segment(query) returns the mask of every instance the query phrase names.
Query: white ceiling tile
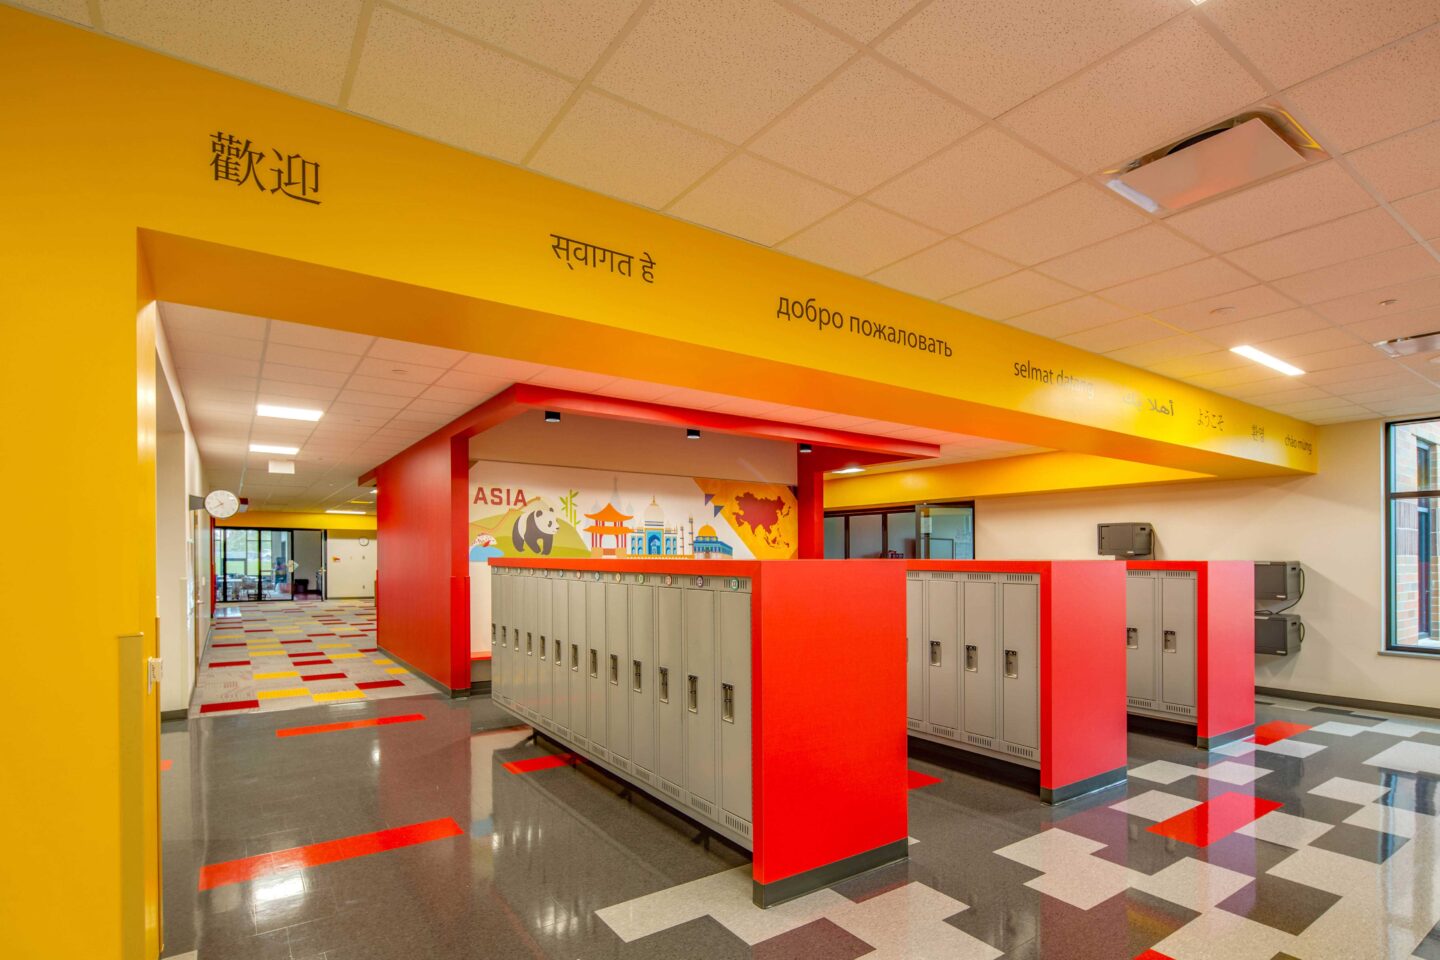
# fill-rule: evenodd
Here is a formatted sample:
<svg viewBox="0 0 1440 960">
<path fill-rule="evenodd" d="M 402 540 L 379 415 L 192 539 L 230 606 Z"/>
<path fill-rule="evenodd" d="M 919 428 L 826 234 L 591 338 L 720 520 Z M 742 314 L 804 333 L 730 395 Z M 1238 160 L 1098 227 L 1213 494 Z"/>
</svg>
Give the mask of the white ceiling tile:
<svg viewBox="0 0 1440 960">
<path fill-rule="evenodd" d="M 1012 273 L 1018 269 L 1018 265 L 952 238 L 875 272 L 868 278 L 894 288 L 932 299 L 938 299 Z"/>
<path fill-rule="evenodd" d="M 1094 291 L 1158 273 L 1205 258 L 1205 251 L 1161 226 L 1151 225 L 1103 241 L 1037 265 L 1036 270 L 1079 288 Z"/>
<path fill-rule="evenodd" d="M 587 73 L 639 4 L 639 0 L 511 0 L 478 3 L 471 0 L 395 0 L 397 5 L 568 76 L 578 78 Z"/>
<path fill-rule="evenodd" d="M 1440 261 L 1425 248 L 1414 244 L 1307 272 L 1272 282 L 1276 289 L 1302 303 L 1316 303 L 1440 273 Z"/>
<path fill-rule="evenodd" d="M 21 6 L 49 14 L 57 17 L 88 26 L 92 25 L 89 7 L 87 0 L 16 0 Z"/>
<path fill-rule="evenodd" d="M 1151 312 L 1164 308 L 1211 298 L 1233 291 L 1239 291 L 1253 284 L 1253 278 L 1221 259 L 1211 257 L 1102 290 L 1100 296 L 1129 308 L 1134 312 Z"/>
<path fill-rule="evenodd" d="M 352 404 L 385 411 L 396 411 L 406 406 L 411 398 L 406 396 L 401 396 L 385 393 L 347 389 L 341 392 L 337 398 L 337 403 L 347 405 Z"/>
<path fill-rule="evenodd" d="M 1384 209 L 1376 207 L 1227 253 L 1227 259 L 1262 280 L 1274 280 L 1411 243 L 1412 239 L 1402 226 Z"/>
<path fill-rule="evenodd" d="M 848 200 L 846 195 L 772 163 L 741 152 L 730 159 L 668 208 L 667 213 L 761 244 L 772 245 L 837 209 Z"/>
<path fill-rule="evenodd" d="M 754 152 L 851 193 L 864 193 L 951 143 L 979 124 L 980 119 L 872 57 L 863 57 L 848 66 L 763 133 L 750 146 Z"/>
<path fill-rule="evenodd" d="M 653 208 L 661 208 L 723 159 L 729 149 L 720 141 L 688 130 L 679 125 L 598 93 L 586 91 L 569 110 L 530 163 L 536 170 L 598 192 Z"/>
<path fill-rule="evenodd" d="M 993 126 L 986 126 L 871 193 L 869 200 L 947 233 L 955 233 L 1033 200 L 1074 180 L 1073 175 Z"/>
<path fill-rule="evenodd" d="M 1002 320 L 1080 296 L 1082 291 L 1032 271 L 1024 270 L 945 299 L 947 304 L 983 317 Z"/>
<path fill-rule="evenodd" d="M 1360 392 L 1349 391 L 1343 392 L 1332 390 L 1351 402 L 1362 405 L 1376 403 L 1387 404 L 1404 402 L 1408 400 L 1417 402 L 1422 398 L 1431 405 L 1440 403 L 1440 387 L 1416 377 L 1407 382 L 1399 382 L 1380 389 Z"/>
<path fill-rule="evenodd" d="M 1199 375 L 1235 369 L 1245 366 L 1254 366 L 1251 362 L 1227 350 L 1218 350 L 1213 352 L 1181 357 L 1152 364 L 1151 369 L 1164 375 L 1187 380 Z"/>
<path fill-rule="evenodd" d="M 1129 311 L 1093 296 L 1085 296 L 1073 300 L 1050 306 L 1006 320 L 1007 325 L 1055 339 L 1064 338 L 1082 331 L 1087 331 L 1129 316 Z"/>
<path fill-rule="evenodd" d="M 172 353 L 198 354 L 211 354 L 256 361 L 261 359 L 265 343 L 259 340 L 233 337 L 216 332 L 207 332 L 192 328 L 182 328 L 166 331 Z"/>
<path fill-rule="evenodd" d="M 102 15 L 106 32 L 234 76 L 302 97 L 332 104 L 338 101 L 356 30 L 362 0 L 276 4 L 267 0 L 235 0 L 222 4 L 203 4 L 182 0 L 103 0 Z M 260 132 L 227 131 L 242 139 Z M 274 144 L 275 148 L 294 151 L 295 145 Z"/>
<path fill-rule="evenodd" d="M 1432 240 L 1432 246 L 1438 246 L 1433 241 L 1440 238 L 1440 189 L 1436 189 L 1394 202 L 1394 207 L 1397 213 L 1414 229 L 1423 237 Z"/>
<path fill-rule="evenodd" d="M 1324 398 L 1332 396 L 1321 388 L 1304 383 L 1302 378 L 1287 378 L 1284 383 L 1265 381 L 1259 381 L 1227 387 L 1225 391 L 1227 395 L 1267 408 L 1274 404 Z"/>
<path fill-rule="evenodd" d="M 1371 207 L 1375 201 L 1336 162 L 1322 162 L 1176 214 L 1167 219 L 1168 225 L 1214 251 L 1231 250 L 1330 220 Z"/>
<path fill-rule="evenodd" d="M 1440 399 L 1430 398 L 1419 398 L 1398 401 L 1391 403 L 1373 403 L 1369 405 L 1369 409 L 1384 416 L 1420 416 L 1440 412 Z"/>
<path fill-rule="evenodd" d="M 878 45 L 879 50 L 987 115 L 995 117 L 1187 9 L 1182 0 L 1088 0 L 1084 3 L 1058 3 L 1053 0 L 1003 0 L 980 3 L 964 0 L 935 0 Z"/>
<path fill-rule="evenodd" d="M 310 383 L 296 383 L 268 380 L 262 380 L 259 387 L 257 402 L 281 406 L 294 406 L 309 407 L 322 406 L 333 400 L 338 393 L 338 388 Z M 308 402 L 296 404 L 288 401 L 303 400 Z"/>
<path fill-rule="evenodd" d="M 1120 348 L 1105 353 L 1109 358 L 1120 362 L 1142 367 L 1147 367 L 1160 362 L 1201 355 L 1213 351 L 1214 345 L 1191 334 L 1182 334 Z"/>
<path fill-rule="evenodd" d="M 1434 0 L 1386 0 L 1377 3 L 1354 0 L 1208 0 L 1201 13 L 1215 23 L 1260 71 L 1279 88 L 1287 87 L 1357 57 L 1435 22 L 1440 12 Z"/>
<path fill-rule="evenodd" d="M 1371 346 L 1358 343 L 1356 345 L 1301 355 L 1289 359 L 1293 364 L 1309 372 L 1315 372 L 1350 366 L 1357 366 L 1373 363 L 1377 358 L 1385 359 L 1385 355 Z"/>
<path fill-rule="evenodd" d="M 259 360 L 225 356 L 219 354 L 197 353 L 180 350 L 172 352 L 172 359 L 184 380 L 189 369 L 201 370 L 207 375 L 226 375 L 246 377 L 258 377 L 260 369 Z"/>
<path fill-rule="evenodd" d="M 273 363 L 294 367 L 308 367 L 320 370 L 342 373 L 350 373 L 358 365 L 360 357 L 355 355 L 280 344 L 271 343 L 266 347 L 266 365 Z"/>
<path fill-rule="evenodd" d="M 1364 394 L 1389 389 L 1397 390 L 1396 396 L 1413 395 L 1413 387 L 1418 386 L 1434 389 L 1434 385 L 1423 378 L 1423 374 L 1400 363 L 1392 363 L 1393 370 L 1381 376 L 1374 376 L 1328 383 L 1323 387 L 1328 394 L 1353 399 L 1354 395 Z"/>
<path fill-rule="evenodd" d="M 1325 388 L 1332 384 L 1351 382 L 1361 379 L 1394 376 L 1400 364 L 1377 351 L 1373 351 L 1373 359 L 1359 360 L 1353 363 L 1330 367 L 1307 368 L 1307 372 L 1303 379 L 1305 383 Z"/>
<path fill-rule="evenodd" d="M 464 351 L 424 344 L 388 339 L 377 339 L 368 352 L 367 357 L 381 359 L 407 365 L 415 365 L 446 370 L 452 367 L 467 356 Z"/>
<path fill-rule="evenodd" d="M 1225 349 L 1245 344 L 1258 345 L 1264 341 L 1320 330 L 1336 330 L 1329 322 L 1306 308 L 1296 308 L 1261 317 L 1225 323 L 1199 331 L 1199 336 Z"/>
<path fill-rule="evenodd" d="M 452 420 L 470 411 L 473 405 L 432 399 L 417 398 L 405 410 L 448 416 Z"/>
<path fill-rule="evenodd" d="M 670 385 L 625 379 L 616 379 L 607 384 L 603 392 L 606 396 L 635 400 L 645 402 L 650 402 L 673 391 L 674 387 Z"/>
<path fill-rule="evenodd" d="M 793 0 L 794 4 L 842 31 L 861 43 L 869 43 L 917 4 L 921 0 Z"/>
<path fill-rule="evenodd" d="M 859 200 L 782 243 L 777 249 L 849 273 L 862 276 L 913 253 L 942 239 L 942 235 Z"/>
<path fill-rule="evenodd" d="M 428 395 L 432 390 L 445 389 L 480 395 L 488 397 L 511 385 L 512 380 L 483 376 L 463 370 L 458 367 L 445 373 L 435 381 L 434 386 L 423 395 Z M 465 361 L 461 361 L 462 367 Z"/>
<path fill-rule="evenodd" d="M 1347 157 L 1362 177 L 1389 199 L 1393 200 L 1440 187 L 1440 120 L 1352 152 Z"/>
<path fill-rule="evenodd" d="M 304 347 L 340 353 L 363 355 L 375 339 L 371 336 L 324 327 L 280 321 L 271 321 L 268 338 L 270 343 Z"/>
<path fill-rule="evenodd" d="M 1227 391 L 1242 385 L 1260 383 L 1280 385 L 1290 379 L 1284 375 L 1260 365 L 1246 361 L 1245 365 L 1207 373 L 1200 373 L 1187 377 L 1188 382 L 1206 389 L 1221 391 Z"/>
<path fill-rule="evenodd" d="M 347 103 L 349 109 L 444 143 L 518 163 L 526 155 L 574 89 L 574 83 L 380 4 L 373 11 Z"/>
<path fill-rule="evenodd" d="M 1060 338 L 1066 344 L 1094 352 L 1107 352 L 1173 336 L 1175 331 L 1147 317 L 1133 317 Z"/>
<path fill-rule="evenodd" d="M 1313 355 L 1327 351 L 1350 348 L 1363 344 L 1354 335 L 1340 328 L 1329 327 L 1268 339 L 1256 337 L 1247 342 L 1273 356 L 1288 360 L 1293 357 Z"/>
<path fill-rule="evenodd" d="M 1192 18 L 1178 18 L 1133 45 L 1010 111 L 1004 118 L 1005 125 L 1058 158 L 1088 173 L 1123 163 L 1173 142 L 1186 134 L 1232 115 L 1265 94 L 1265 89 Z"/>
<path fill-rule="evenodd" d="M 262 368 L 262 375 L 266 381 L 282 383 L 313 384 L 328 387 L 341 387 L 348 378 L 348 372 L 289 365 L 280 363 L 267 359 Z"/>
<path fill-rule="evenodd" d="M 363 375 L 357 373 L 348 380 L 344 390 L 347 394 L 359 391 L 390 397 L 414 398 L 419 396 L 425 388 L 425 384 L 421 383 Z"/>
<path fill-rule="evenodd" d="M 1348 152 L 1440 118 L 1440 30 L 1432 28 L 1340 67 L 1290 90 L 1287 95 L 1302 120 L 1316 129 L 1322 141 L 1333 148 Z"/>
<path fill-rule="evenodd" d="M 1346 324 L 1389 315 L 1398 312 L 1440 304 L 1440 278 L 1428 277 L 1424 279 L 1390 285 L 1378 291 L 1368 291 L 1317 304 L 1313 308 L 1323 316 L 1335 323 Z M 1383 305 L 1382 301 L 1393 298 L 1397 301 L 1393 305 Z"/>
<path fill-rule="evenodd" d="M 595 85 L 688 125 L 738 144 L 749 138 L 854 54 L 854 46 L 771 0 L 727 0 L 723 3 L 695 3 L 688 0 L 656 0 L 623 40 L 593 81 Z"/>
<path fill-rule="evenodd" d="M 1011 211 L 962 234 L 963 239 L 1016 262 L 1034 264 L 1100 241 L 1143 225 L 1148 221 L 1139 211 L 1090 183 L 1081 181 L 1061 189 L 1027 205 Z"/>
<path fill-rule="evenodd" d="M 192 382 L 184 383 L 182 393 L 187 406 L 187 412 L 193 415 L 203 414 L 207 403 L 238 404 L 252 411 L 257 399 L 257 390 L 253 385 L 247 389 L 229 389 L 212 385 L 212 379 L 201 374 L 193 377 Z"/>
<path fill-rule="evenodd" d="M 1344 328 L 1362 341 L 1372 343 L 1433 332 L 1440 329 L 1440 305 L 1432 305 L 1413 310 L 1397 312 L 1393 308 L 1379 316 L 1348 324 Z"/>
<path fill-rule="evenodd" d="M 208 333 L 218 333 L 224 336 L 264 340 L 271 321 L 262 318 L 223 311 L 168 302 L 162 302 L 159 307 L 162 322 L 167 331 L 182 329 L 192 329 Z"/>
<path fill-rule="evenodd" d="M 184 395 L 188 398 L 193 390 L 233 391 L 245 393 L 252 402 L 261 378 L 257 376 L 217 374 L 212 371 L 196 368 L 180 372 L 180 378 Z"/>
</svg>

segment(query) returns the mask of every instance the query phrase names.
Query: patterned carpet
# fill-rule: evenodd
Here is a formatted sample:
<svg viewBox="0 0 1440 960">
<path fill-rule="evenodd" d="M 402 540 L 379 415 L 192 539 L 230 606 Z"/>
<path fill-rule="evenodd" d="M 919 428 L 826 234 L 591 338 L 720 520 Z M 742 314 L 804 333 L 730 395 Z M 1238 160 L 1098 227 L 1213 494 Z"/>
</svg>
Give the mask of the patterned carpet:
<svg viewBox="0 0 1440 960">
<path fill-rule="evenodd" d="M 190 709 L 190 717 L 292 709 L 312 705 L 432 693 L 430 687 L 379 651 L 375 610 L 370 600 L 250 603 L 220 610 L 199 671 Z"/>
</svg>

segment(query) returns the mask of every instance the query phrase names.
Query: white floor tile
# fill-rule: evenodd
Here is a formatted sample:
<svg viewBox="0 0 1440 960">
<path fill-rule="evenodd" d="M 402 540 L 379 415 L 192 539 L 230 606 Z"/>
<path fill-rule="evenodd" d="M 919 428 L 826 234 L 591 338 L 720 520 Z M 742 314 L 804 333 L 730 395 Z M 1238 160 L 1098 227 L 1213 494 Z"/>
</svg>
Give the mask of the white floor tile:
<svg viewBox="0 0 1440 960">
<path fill-rule="evenodd" d="M 1196 768 L 1167 761 L 1154 761 L 1147 764 L 1129 770 L 1129 777 L 1142 779 L 1167 785 L 1196 774 Z"/>
<path fill-rule="evenodd" d="M 1177 960 L 1271 960 L 1277 953 L 1288 952 L 1295 940 L 1287 933 L 1223 910 L 1215 909 L 1205 912 L 1155 945 L 1155 951 Z"/>
<path fill-rule="evenodd" d="M 1168 901 L 1202 913 L 1212 908 L 1253 882 L 1253 878 L 1237 872 L 1196 859 L 1187 857 L 1170 865 L 1151 876 L 1141 876 L 1131 884 L 1135 888 Z"/>
<path fill-rule="evenodd" d="M 1411 741 L 1396 744 L 1365 761 L 1367 765 L 1408 772 L 1440 776 L 1440 745 Z"/>
<path fill-rule="evenodd" d="M 1327 722 L 1315 725 L 1307 732 L 1329 734 L 1338 736 L 1351 737 L 1371 729 L 1372 727 L 1338 721 L 1327 721 Z"/>
<path fill-rule="evenodd" d="M 1237 833 L 1292 848 L 1299 848 L 1309 844 L 1332 828 L 1332 824 L 1292 815 L 1276 810 L 1237 829 Z"/>
<path fill-rule="evenodd" d="M 1155 822 L 1163 821 L 1199 805 L 1201 801 L 1183 797 L 1161 791 L 1151 790 L 1112 805 L 1112 809 Z"/>
<path fill-rule="evenodd" d="M 1342 777 L 1334 777 L 1308 791 L 1312 795 L 1359 804 L 1370 804 L 1388 793 L 1390 788 L 1383 786 Z"/>
<path fill-rule="evenodd" d="M 1198 771 L 1199 775 L 1214 780 L 1235 785 L 1244 785 L 1252 783 L 1271 772 L 1267 769 L 1232 761 L 1224 761 Z"/>
</svg>

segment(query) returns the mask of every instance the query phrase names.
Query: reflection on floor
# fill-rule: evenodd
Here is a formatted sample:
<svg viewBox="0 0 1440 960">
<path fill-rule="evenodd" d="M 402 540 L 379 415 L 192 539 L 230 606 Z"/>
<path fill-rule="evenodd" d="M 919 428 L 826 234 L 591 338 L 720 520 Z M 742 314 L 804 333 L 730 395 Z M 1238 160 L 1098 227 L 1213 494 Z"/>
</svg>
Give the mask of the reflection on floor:
<svg viewBox="0 0 1440 960">
<path fill-rule="evenodd" d="M 379 652 L 373 601 L 338 600 L 249 603 L 219 609 L 199 671 L 190 709 L 190 717 L 293 709 L 316 704 L 415 695 L 432 689 Z"/>
<path fill-rule="evenodd" d="M 198 950 L 198 960 L 417 958 L 804 958 L 985 958 L 1303 960 L 1440 959 L 1440 810 L 1440 722 L 1282 701 L 1262 702 L 1257 736 L 1208 755 L 1178 741 L 1132 733 L 1130 782 L 1056 808 L 973 773 L 912 760 L 911 859 L 765 912 L 750 905 L 746 857 L 720 843 L 699 844 L 680 820 L 592 769 L 527 740 L 529 732 L 484 697 L 453 701 L 428 696 L 166 724 L 162 736 L 164 806 L 166 957 Z"/>
</svg>

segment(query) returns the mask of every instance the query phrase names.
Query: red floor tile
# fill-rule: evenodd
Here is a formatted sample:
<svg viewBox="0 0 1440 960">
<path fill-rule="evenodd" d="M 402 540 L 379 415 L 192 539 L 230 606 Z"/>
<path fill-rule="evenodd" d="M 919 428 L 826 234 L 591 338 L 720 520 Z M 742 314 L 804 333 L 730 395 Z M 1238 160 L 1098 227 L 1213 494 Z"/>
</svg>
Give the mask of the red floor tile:
<svg viewBox="0 0 1440 960">
<path fill-rule="evenodd" d="M 333 661 L 326 659 L 320 659 L 316 660 L 296 660 L 292 661 L 292 666 L 309 666 L 332 665 Z"/>
<path fill-rule="evenodd" d="M 269 632 L 273 632 L 271 628 L 246 628 L 243 632 L 250 633 Z"/>
<path fill-rule="evenodd" d="M 401 723 L 424 720 L 424 714 L 407 714 L 333 723 L 327 724 L 277 729 L 276 737 L 290 737 Z"/>
<path fill-rule="evenodd" d="M 200 870 L 199 889 L 203 891 L 230 884 L 243 882 L 276 872 L 301 869 L 460 835 L 465 833 L 452 818 L 446 817 L 426 822 L 292 848 L 262 855 L 207 865 Z"/>
<path fill-rule="evenodd" d="M 1310 725 L 1279 721 L 1272 721 L 1256 727 L 1255 733 L 1248 740 L 1261 745 L 1267 745 L 1310 729 Z"/>
<path fill-rule="evenodd" d="M 572 754 L 556 754 L 510 762 L 505 762 L 503 765 L 506 770 L 514 774 L 521 774 L 570 765 L 575 758 Z"/>
<path fill-rule="evenodd" d="M 300 676 L 300 681 L 315 681 L 335 679 L 346 679 L 346 674 L 342 672 L 337 672 L 333 673 L 328 673 L 305 675 Z"/>
<path fill-rule="evenodd" d="M 244 647 L 248 645 L 243 642 L 229 642 L 225 643 L 213 643 L 212 648 L 223 648 Z"/>
<path fill-rule="evenodd" d="M 333 633 L 311 633 L 306 636 L 312 638 L 327 637 L 333 637 L 336 635 Z"/>
<path fill-rule="evenodd" d="M 231 661 L 213 662 L 209 664 L 210 668 L 219 668 L 251 665 L 249 660 L 240 660 L 238 661 Z"/>
<path fill-rule="evenodd" d="M 279 642 L 283 645 L 298 644 L 307 644 L 311 642 L 307 639 L 295 639 L 293 640 L 284 640 Z"/>
<path fill-rule="evenodd" d="M 932 785 L 938 783 L 942 783 L 941 779 L 913 770 L 908 770 L 908 789 L 912 790 Z"/>
<path fill-rule="evenodd" d="M 404 682 L 400 680 L 388 679 L 390 680 L 382 680 L 362 682 L 356 683 L 356 687 L 361 690 L 385 688 L 400 686 L 404 686 Z"/>
<path fill-rule="evenodd" d="M 1234 792 L 1227 792 L 1169 819 L 1156 823 L 1147 830 L 1197 847 L 1205 847 L 1233 833 L 1239 828 L 1280 807 L 1281 803 L 1256 796 Z"/>
<path fill-rule="evenodd" d="M 372 647 L 370 648 L 358 648 L 358 652 L 378 652 L 378 647 Z"/>
<path fill-rule="evenodd" d="M 257 699 L 204 704 L 200 708 L 200 713 L 202 714 L 249 709 L 256 709 L 260 706 Z"/>
<path fill-rule="evenodd" d="M 1174 960 L 1169 956 L 1161 953 L 1153 949 L 1149 949 L 1144 952 L 1136 956 L 1133 960 Z"/>
</svg>

